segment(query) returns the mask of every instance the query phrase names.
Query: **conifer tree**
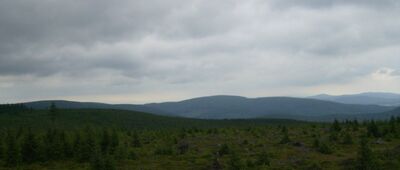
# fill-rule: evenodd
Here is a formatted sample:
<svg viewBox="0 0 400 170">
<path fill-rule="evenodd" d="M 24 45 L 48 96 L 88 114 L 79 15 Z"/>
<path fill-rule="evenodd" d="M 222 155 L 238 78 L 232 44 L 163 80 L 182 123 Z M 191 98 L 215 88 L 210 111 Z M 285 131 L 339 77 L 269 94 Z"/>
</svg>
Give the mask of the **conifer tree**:
<svg viewBox="0 0 400 170">
<path fill-rule="evenodd" d="M 101 152 L 104 154 L 109 152 L 110 151 L 111 139 L 111 138 L 107 129 L 103 129 L 102 136 L 100 143 Z"/>
<path fill-rule="evenodd" d="M 351 133 L 346 132 L 344 135 L 343 144 L 345 144 L 349 145 L 353 144 L 353 140 L 350 134 Z"/>
<path fill-rule="evenodd" d="M 369 122 L 367 126 L 368 136 L 379 137 L 381 136 L 381 134 L 378 127 L 375 122 L 374 120 L 371 120 L 370 124 Z"/>
<path fill-rule="evenodd" d="M 76 131 L 74 136 L 74 140 L 72 145 L 74 153 L 73 152 L 75 159 L 76 157 L 79 161 L 80 155 L 81 153 L 79 152 L 83 149 L 81 149 L 83 142 L 81 135 L 79 132 L 80 131 Z"/>
<path fill-rule="evenodd" d="M 46 149 L 46 155 L 47 159 L 53 160 L 57 160 L 62 158 L 63 156 L 63 145 L 61 141 L 60 140 L 59 131 L 55 129 L 49 128 L 46 133 L 45 136 L 44 141 Z"/>
<path fill-rule="evenodd" d="M 38 142 L 35 136 L 32 132 L 31 130 L 28 130 L 27 134 L 26 134 L 22 143 L 21 153 L 22 157 L 22 161 L 26 163 L 32 163 L 35 161 L 37 161 L 38 155 Z"/>
<path fill-rule="evenodd" d="M 138 133 L 135 131 L 132 136 L 132 146 L 135 147 L 141 147 L 141 144 Z"/>
<path fill-rule="evenodd" d="M 66 131 L 62 131 L 59 133 L 59 137 L 60 145 L 59 147 L 61 147 L 62 153 L 63 158 L 67 158 L 72 156 L 73 155 L 73 151 L 72 150 L 71 145 L 65 132 Z"/>
<path fill-rule="evenodd" d="M 221 145 L 218 151 L 218 155 L 221 156 L 223 156 L 230 153 L 231 152 L 229 146 L 228 145 L 224 143 L 224 144 Z"/>
<path fill-rule="evenodd" d="M 116 168 L 116 166 L 114 158 L 110 155 L 106 155 L 104 158 L 104 166 L 103 170 L 115 170 Z"/>
<path fill-rule="evenodd" d="M 318 151 L 323 154 L 331 154 L 333 152 L 330 146 L 325 142 L 320 142 L 319 144 Z"/>
<path fill-rule="evenodd" d="M 282 128 L 282 132 L 283 136 L 280 142 L 280 144 L 285 144 L 290 142 L 291 141 L 289 137 L 287 128 L 285 126 Z"/>
<path fill-rule="evenodd" d="M 374 156 L 370 148 L 369 148 L 367 139 L 364 135 L 364 137 L 361 137 L 360 143 L 357 160 L 357 168 L 361 170 L 372 170 L 376 169 L 376 166 Z"/>
<path fill-rule="evenodd" d="M 19 148 L 17 142 L 16 136 L 13 131 L 9 131 L 7 135 L 6 142 L 7 148 L 5 156 L 5 162 L 7 166 L 12 167 L 18 165 L 20 162 L 20 155 Z"/>
<path fill-rule="evenodd" d="M 50 109 L 49 107 L 50 114 L 50 118 L 54 125 L 56 119 L 57 109 L 57 108 L 54 102 L 51 102 Z"/>
<path fill-rule="evenodd" d="M 117 132 L 115 131 L 117 130 L 113 130 L 112 132 L 110 144 L 110 153 L 114 153 L 119 144 L 119 137 Z"/>
<path fill-rule="evenodd" d="M 389 132 L 396 135 L 396 121 L 394 117 L 395 116 L 391 116 L 389 123 Z"/>
<path fill-rule="evenodd" d="M 257 156 L 256 164 L 260 166 L 270 165 L 270 160 L 268 154 L 264 151 Z"/>
<path fill-rule="evenodd" d="M 336 119 L 335 119 L 332 125 L 331 130 L 334 131 L 338 132 L 341 131 L 341 127 L 339 121 Z"/>
<path fill-rule="evenodd" d="M 94 135 L 91 129 L 89 128 L 87 128 L 83 131 L 85 131 L 83 138 L 82 142 L 81 140 L 81 145 L 79 148 L 78 160 L 82 162 L 90 161 L 91 158 L 93 153 L 95 152 L 96 147 L 96 143 L 94 139 Z"/>
<path fill-rule="evenodd" d="M 244 164 L 240 158 L 236 153 L 237 152 L 232 152 L 230 156 L 230 158 L 228 162 L 228 169 L 231 170 L 242 170 L 244 168 Z"/>
<path fill-rule="evenodd" d="M 0 131 L 0 159 L 1 161 L 4 157 L 5 149 L 4 139 L 2 131 Z"/>
<path fill-rule="evenodd" d="M 219 157 L 214 157 L 211 167 L 211 170 L 222 170 L 222 166 L 219 161 L 218 158 Z"/>
</svg>

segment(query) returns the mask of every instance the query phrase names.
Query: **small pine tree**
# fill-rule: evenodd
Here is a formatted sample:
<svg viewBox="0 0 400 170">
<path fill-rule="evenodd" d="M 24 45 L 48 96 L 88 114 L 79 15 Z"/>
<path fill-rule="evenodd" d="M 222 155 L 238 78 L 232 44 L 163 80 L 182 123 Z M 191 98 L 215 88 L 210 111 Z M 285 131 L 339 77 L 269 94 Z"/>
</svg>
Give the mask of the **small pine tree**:
<svg viewBox="0 0 400 170">
<path fill-rule="evenodd" d="M 396 121 L 394 117 L 395 116 L 391 116 L 389 123 L 389 132 L 393 134 L 396 134 Z"/>
<path fill-rule="evenodd" d="M 106 155 L 105 157 L 104 155 L 104 165 L 103 170 L 115 170 L 116 168 L 116 166 L 114 158 L 110 155 Z"/>
<path fill-rule="evenodd" d="M 7 148 L 5 156 L 5 162 L 7 166 L 12 167 L 18 165 L 20 162 L 20 155 L 19 148 L 17 142 L 16 136 L 13 131 L 9 131 L 7 135 L 6 142 Z"/>
<path fill-rule="evenodd" d="M 224 144 L 221 145 L 218 151 L 218 155 L 221 156 L 223 156 L 230 153 L 230 149 L 228 145 L 224 143 Z"/>
<path fill-rule="evenodd" d="M 107 129 L 103 129 L 102 136 L 100 143 L 100 148 L 102 153 L 105 154 L 109 152 L 110 151 L 111 139 L 111 138 Z"/>
<path fill-rule="evenodd" d="M 381 134 L 378 127 L 375 122 L 375 121 L 372 120 L 369 124 L 368 123 L 367 130 L 368 136 L 376 137 L 380 137 L 381 135 Z"/>
<path fill-rule="evenodd" d="M 355 119 L 352 124 L 352 130 L 354 131 L 358 131 L 359 127 L 359 123 L 358 123 L 357 119 Z"/>
<path fill-rule="evenodd" d="M 339 140 L 339 137 L 337 136 L 339 136 L 337 131 L 332 131 L 332 133 L 331 131 L 329 135 L 329 139 L 331 142 L 335 142 Z"/>
<path fill-rule="evenodd" d="M 141 144 L 138 133 L 135 131 L 132 136 L 132 146 L 135 147 L 141 147 Z"/>
<path fill-rule="evenodd" d="M 115 152 L 117 147 L 118 147 L 119 143 L 119 136 L 117 132 L 115 131 L 117 130 L 113 130 L 111 135 L 110 148 L 110 153 L 114 153 Z"/>
<path fill-rule="evenodd" d="M 51 104 L 49 108 L 50 116 L 50 118 L 54 125 L 55 119 L 56 121 L 57 108 L 55 103 L 53 102 L 51 102 Z"/>
<path fill-rule="evenodd" d="M 66 133 L 63 131 L 61 132 L 60 132 L 59 136 L 61 144 L 60 146 L 61 148 L 63 157 L 69 158 L 69 157 L 73 156 L 73 150 L 70 142 L 67 137 Z"/>
<path fill-rule="evenodd" d="M 351 135 L 350 134 L 346 132 L 344 136 L 343 143 L 344 144 L 349 145 L 353 144 L 353 140 Z"/>
<path fill-rule="evenodd" d="M 318 138 L 315 138 L 313 142 L 313 147 L 315 148 L 319 148 L 320 144 L 320 142 Z"/>
<path fill-rule="evenodd" d="M 90 128 L 87 128 L 84 130 L 85 132 L 81 138 L 77 138 L 80 140 L 80 143 L 77 150 L 77 155 L 78 161 L 83 162 L 90 161 L 92 156 L 95 151 L 96 147 L 96 143 L 94 139 L 94 135 Z"/>
<path fill-rule="evenodd" d="M 222 166 L 219 161 L 217 157 L 216 156 L 213 160 L 211 167 L 211 170 L 222 170 L 223 169 Z"/>
<path fill-rule="evenodd" d="M 3 135 L 0 130 L 0 160 L 4 158 L 5 147 Z"/>
<path fill-rule="evenodd" d="M 100 153 L 97 150 L 97 153 L 96 151 L 92 157 L 90 164 L 91 169 L 94 170 L 102 170 L 104 166 L 104 162 Z"/>
<path fill-rule="evenodd" d="M 179 154 L 186 154 L 184 153 L 188 152 L 189 148 L 189 143 L 185 141 L 182 141 L 178 143 L 177 149 Z"/>
<path fill-rule="evenodd" d="M 339 121 L 336 119 L 335 119 L 331 127 L 331 130 L 334 131 L 338 132 L 341 131 L 341 127 Z"/>
<path fill-rule="evenodd" d="M 231 170 L 242 170 L 244 168 L 244 164 L 243 162 L 238 155 L 234 152 L 232 152 L 230 156 L 230 158 L 228 162 L 228 169 Z"/>
<path fill-rule="evenodd" d="M 361 137 L 359 149 L 358 153 L 357 164 L 357 168 L 361 170 L 372 170 L 376 169 L 375 161 L 374 156 L 370 148 L 369 148 L 367 139 L 364 135 L 364 137 Z"/>
<path fill-rule="evenodd" d="M 267 153 L 267 152 L 264 151 L 257 156 L 256 164 L 259 166 L 264 166 L 268 165 L 268 166 L 270 165 L 270 161 L 269 156 Z"/>
<path fill-rule="evenodd" d="M 34 135 L 31 131 L 32 130 L 28 130 L 27 134 L 26 134 L 22 143 L 21 154 L 22 152 L 22 161 L 26 163 L 31 163 L 37 160 L 38 156 L 38 143 L 35 136 Z"/>
<path fill-rule="evenodd" d="M 287 129 L 285 128 L 287 130 L 282 130 L 283 136 L 279 143 L 282 144 L 287 144 L 287 143 L 291 142 L 291 141 L 289 137 Z"/>
<path fill-rule="evenodd" d="M 319 146 L 318 151 L 323 154 L 332 154 L 333 151 L 332 150 L 330 146 L 325 142 L 320 142 Z"/>
<path fill-rule="evenodd" d="M 80 133 L 79 132 L 78 130 L 77 132 L 75 132 L 74 140 L 72 145 L 74 153 L 73 153 L 75 158 L 79 160 L 81 152 L 80 152 L 82 149 L 83 141 Z"/>
<path fill-rule="evenodd" d="M 114 158 L 110 155 L 108 154 L 104 154 L 106 155 L 100 153 L 99 149 L 95 149 L 95 150 L 93 153 L 92 158 L 90 162 L 90 166 L 92 170 L 115 170 L 116 168 L 115 162 Z"/>
</svg>

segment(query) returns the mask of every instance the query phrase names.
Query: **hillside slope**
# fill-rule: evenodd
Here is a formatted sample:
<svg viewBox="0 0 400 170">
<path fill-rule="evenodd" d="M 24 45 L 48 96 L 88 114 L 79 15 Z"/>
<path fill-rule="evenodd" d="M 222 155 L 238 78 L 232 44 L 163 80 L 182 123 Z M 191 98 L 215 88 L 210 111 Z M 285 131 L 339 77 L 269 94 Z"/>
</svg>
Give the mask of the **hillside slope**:
<svg viewBox="0 0 400 170">
<path fill-rule="evenodd" d="M 178 128 L 203 127 L 207 128 L 220 127 L 238 127 L 245 126 L 247 127 L 252 126 L 272 124 L 283 124 L 300 123 L 299 121 L 278 119 L 258 119 L 236 120 L 207 120 L 184 118 L 164 116 L 150 114 L 141 112 L 121 110 L 105 109 L 58 109 L 56 115 L 55 122 L 53 123 L 50 116 L 49 110 L 40 110 L 25 109 L 9 112 L 0 110 L 0 123 L 2 128 L 13 127 L 47 128 L 55 125 L 60 128 L 71 129 L 88 126 L 101 127 L 131 128 L 152 129 Z"/>
<path fill-rule="evenodd" d="M 393 109 L 393 107 L 388 107 L 373 105 L 352 105 L 319 100 L 298 98 L 283 97 L 248 98 L 236 96 L 212 96 L 208 97 L 204 97 L 191 99 L 178 102 L 157 103 L 151 104 L 146 104 L 147 107 L 159 110 L 163 110 L 167 113 L 171 113 L 175 116 L 218 119 L 223 118 L 253 118 L 262 117 L 291 118 L 291 117 L 298 118 L 303 116 L 307 117 L 314 116 L 322 116 L 336 114 L 347 114 L 351 115 L 358 114 L 374 113 L 385 112 Z"/>
</svg>

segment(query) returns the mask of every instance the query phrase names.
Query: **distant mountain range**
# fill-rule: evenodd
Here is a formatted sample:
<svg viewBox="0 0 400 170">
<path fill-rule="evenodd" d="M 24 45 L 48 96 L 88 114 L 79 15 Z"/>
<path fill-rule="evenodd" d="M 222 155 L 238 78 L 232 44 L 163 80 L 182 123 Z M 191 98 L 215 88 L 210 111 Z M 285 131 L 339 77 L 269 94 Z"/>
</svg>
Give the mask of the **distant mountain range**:
<svg viewBox="0 0 400 170">
<path fill-rule="evenodd" d="M 347 95 L 338 95 L 338 96 L 323 94 L 318 95 L 309 97 L 309 98 L 323 100 L 330 101 L 347 104 L 352 104 L 373 105 L 394 106 L 400 106 L 400 94 L 389 93 L 369 92 L 368 93 L 364 93 Z"/>
<path fill-rule="evenodd" d="M 111 104 L 87 102 L 59 101 L 40 101 L 24 103 L 29 107 L 36 109 L 47 109 L 51 102 L 55 102 L 57 107 L 71 109 L 91 108 L 96 109 L 114 109 L 138 111 L 161 115 L 185 117 L 190 118 L 213 119 L 226 119 L 249 118 L 278 118 L 304 120 L 321 121 L 329 121 L 335 118 L 342 119 L 368 119 L 372 118 L 377 119 L 385 119 L 392 115 L 400 115 L 399 110 L 393 111 L 396 107 L 391 105 L 354 104 L 348 104 L 330 101 L 325 101 L 329 99 L 313 99 L 315 96 L 311 98 L 275 97 L 249 98 L 237 96 L 219 96 L 213 96 L 196 98 L 177 102 L 154 103 L 141 105 L 127 104 Z"/>
</svg>

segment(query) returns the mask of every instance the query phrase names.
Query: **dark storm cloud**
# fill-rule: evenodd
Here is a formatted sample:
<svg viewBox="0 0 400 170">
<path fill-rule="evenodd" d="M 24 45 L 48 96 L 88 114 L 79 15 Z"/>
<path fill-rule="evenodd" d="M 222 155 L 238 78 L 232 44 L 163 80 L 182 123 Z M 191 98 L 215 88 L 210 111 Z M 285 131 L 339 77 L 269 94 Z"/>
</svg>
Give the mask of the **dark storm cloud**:
<svg viewBox="0 0 400 170">
<path fill-rule="evenodd" d="M 136 1 L 122 0 L 113 1 L 101 0 L 71 0 L 67 1 L 53 0 L 2 0 L 0 5 L 0 92 L 5 95 L 2 100 L 15 96 L 15 101 L 27 96 L 37 96 L 41 87 L 49 87 L 48 97 L 85 94 L 90 95 L 98 94 L 107 95 L 126 93 L 140 93 L 142 97 L 161 91 L 166 91 L 184 96 L 223 93 L 247 95 L 258 94 L 267 94 L 288 88 L 303 94 L 313 92 L 325 86 L 342 85 L 363 81 L 383 69 L 394 70 L 399 67 L 400 25 L 398 18 L 400 14 L 400 2 L 393 0 L 374 1 L 350 0 L 323 1 L 317 0 L 272 0 L 268 1 L 256 0 L 243 1 L 235 0 L 209 1 L 197 0 L 193 1 L 181 0 L 166 1 L 160 0 L 140 0 Z M 348 92 L 356 88 L 345 86 Z M 399 80 L 391 81 L 393 88 Z M 391 75 L 398 75 L 397 71 L 391 71 Z M 63 93 L 59 89 L 70 89 Z"/>
</svg>

